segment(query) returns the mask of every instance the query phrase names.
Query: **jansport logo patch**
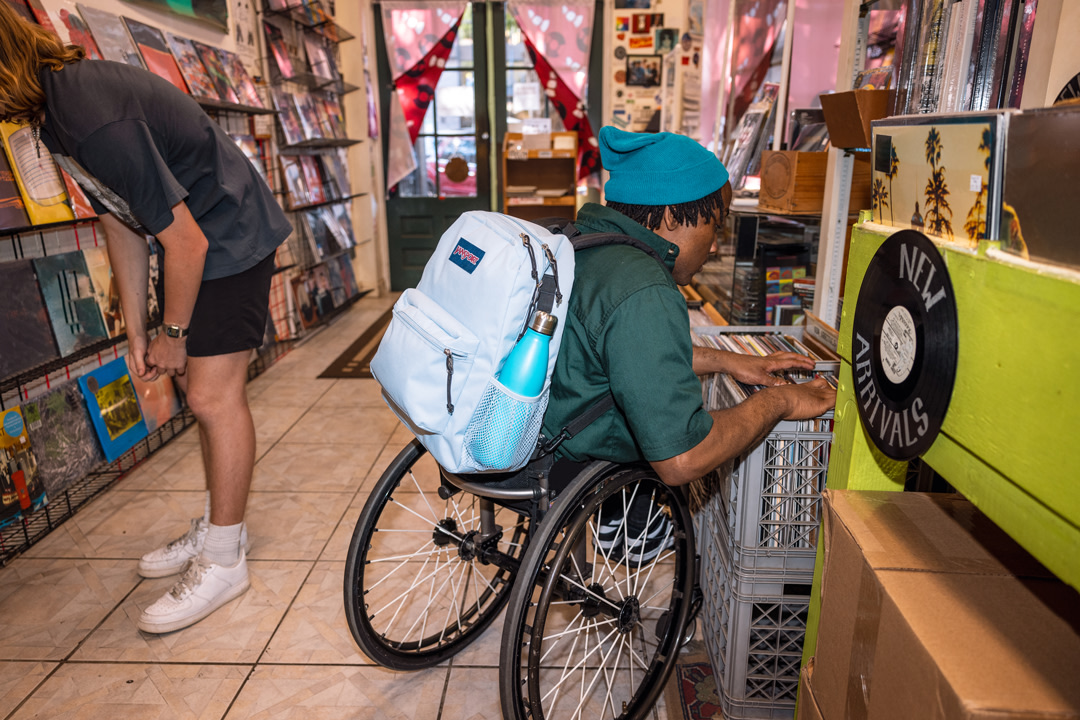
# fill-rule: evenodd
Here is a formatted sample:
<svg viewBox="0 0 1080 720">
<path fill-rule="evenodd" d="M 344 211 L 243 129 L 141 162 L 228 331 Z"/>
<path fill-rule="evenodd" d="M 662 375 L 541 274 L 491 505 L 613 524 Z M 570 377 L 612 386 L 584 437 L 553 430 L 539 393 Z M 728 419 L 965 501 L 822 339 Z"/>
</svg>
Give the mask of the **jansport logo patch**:
<svg viewBox="0 0 1080 720">
<path fill-rule="evenodd" d="M 484 256 L 485 252 L 467 241 L 462 237 L 453 250 L 450 257 L 450 261 L 472 274 Z"/>
</svg>

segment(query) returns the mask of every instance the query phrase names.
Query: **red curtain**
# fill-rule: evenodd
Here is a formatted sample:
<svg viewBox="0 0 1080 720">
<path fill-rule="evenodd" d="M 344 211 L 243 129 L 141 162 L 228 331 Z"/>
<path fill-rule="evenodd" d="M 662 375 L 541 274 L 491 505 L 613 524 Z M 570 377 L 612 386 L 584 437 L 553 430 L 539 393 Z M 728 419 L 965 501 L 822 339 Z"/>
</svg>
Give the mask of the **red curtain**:
<svg viewBox="0 0 1080 720">
<path fill-rule="evenodd" d="M 425 56 L 394 81 L 395 87 L 402 106 L 411 142 L 415 144 L 428 108 L 435 95 L 437 85 L 453 47 L 462 18 L 460 15 L 456 22 Z"/>
<path fill-rule="evenodd" d="M 550 102 L 559 114 L 567 130 L 576 132 L 578 136 L 577 178 L 580 180 L 599 170 L 600 164 L 598 145 L 586 113 L 583 101 L 576 96 L 543 56 L 539 53 L 527 34 L 522 32 L 526 47 L 540 81 Z"/>
</svg>

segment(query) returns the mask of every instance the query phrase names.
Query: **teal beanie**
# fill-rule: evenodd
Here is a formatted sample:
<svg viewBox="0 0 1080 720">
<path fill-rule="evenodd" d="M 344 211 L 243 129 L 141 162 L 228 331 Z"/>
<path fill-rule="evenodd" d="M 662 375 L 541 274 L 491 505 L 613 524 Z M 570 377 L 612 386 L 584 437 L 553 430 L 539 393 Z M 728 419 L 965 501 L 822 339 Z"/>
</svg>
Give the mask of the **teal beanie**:
<svg viewBox="0 0 1080 720">
<path fill-rule="evenodd" d="M 609 126 L 600 128 L 599 143 L 602 165 L 611 175 L 604 187 L 606 200 L 635 205 L 671 205 L 694 201 L 709 195 L 724 186 L 728 180 L 728 171 L 715 155 L 691 138 L 671 133 L 631 133 Z"/>
</svg>

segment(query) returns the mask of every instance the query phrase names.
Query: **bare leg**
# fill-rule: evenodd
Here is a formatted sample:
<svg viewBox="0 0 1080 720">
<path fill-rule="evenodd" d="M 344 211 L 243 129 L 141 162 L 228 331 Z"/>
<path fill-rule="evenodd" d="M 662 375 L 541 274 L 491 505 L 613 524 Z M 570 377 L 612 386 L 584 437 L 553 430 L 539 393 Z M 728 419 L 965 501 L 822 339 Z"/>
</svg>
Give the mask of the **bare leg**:
<svg viewBox="0 0 1080 720">
<path fill-rule="evenodd" d="M 251 481 L 255 455 L 255 432 L 246 393 L 247 369 L 250 350 L 227 355 L 189 358 L 186 377 L 188 403 L 198 422 L 208 489 L 211 497 L 211 523 L 224 526 L 242 523 Z"/>
</svg>

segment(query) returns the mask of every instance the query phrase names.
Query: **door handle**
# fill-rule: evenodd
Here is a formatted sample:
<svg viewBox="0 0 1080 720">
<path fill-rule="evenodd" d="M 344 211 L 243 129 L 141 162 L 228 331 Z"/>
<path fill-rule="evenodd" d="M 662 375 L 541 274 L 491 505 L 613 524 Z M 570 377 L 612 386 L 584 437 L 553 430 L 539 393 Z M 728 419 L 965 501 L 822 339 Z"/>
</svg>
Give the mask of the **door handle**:
<svg viewBox="0 0 1080 720">
<path fill-rule="evenodd" d="M 484 132 L 480 135 L 480 139 L 485 141 L 489 139 L 489 134 L 488 132 Z"/>
</svg>

